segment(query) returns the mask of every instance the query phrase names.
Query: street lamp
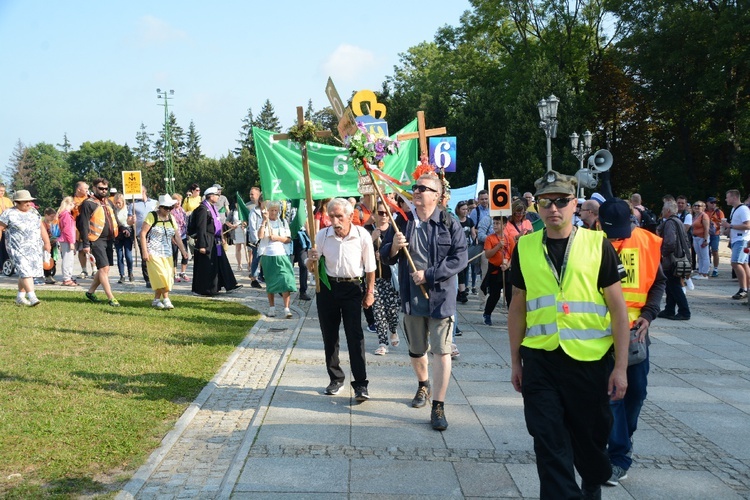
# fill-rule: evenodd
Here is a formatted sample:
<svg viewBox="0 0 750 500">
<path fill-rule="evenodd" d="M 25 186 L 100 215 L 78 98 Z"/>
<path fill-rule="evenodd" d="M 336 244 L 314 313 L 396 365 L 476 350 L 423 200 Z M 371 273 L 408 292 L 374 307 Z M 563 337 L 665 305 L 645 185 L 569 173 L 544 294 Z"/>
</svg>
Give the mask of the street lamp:
<svg viewBox="0 0 750 500">
<path fill-rule="evenodd" d="M 538 104 L 538 108 L 541 121 L 539 125 L 545 132 L 547 143 L 547 171 L 552 170 L 551 138 L 556 138 L 558 120 L 557 122 L 557 109 L 560 101 L 556 96 L 550 95 L 548 98 L 540 100 Z"/>
<path fill-rule="evenodd" d="M 579 135 L 575 132 L 570 135 L 572 149 L 572 153 L 579 161 L 579 171 L 577 175 L 579 176 L 579 197 L 583 197 L 583 191 L 584 187 L 580 177 L 584 175 L 584 159 L 588 156 L 591 151 L 592 134 L 587 129 L 582 136 L 583 141 L 579 141 Z"/>
<path fill-rule="evenodd" d="M 164 128 L 165 133 L 164 142 L 165 174 L 165 192 L 172 195 L 175 191 L 174 184 L 175 179 L 174 175 L 173 156 L 173 152 L 171 136 L 171 126 L 169 117 L 168 104 L 169 96 L 174 96 L 174 90 L 162 90 L 158 88 L 156 90 L 158 99 L 163 97 L 164 101 L 163 105 L 165 109 Z"/>
</svg>

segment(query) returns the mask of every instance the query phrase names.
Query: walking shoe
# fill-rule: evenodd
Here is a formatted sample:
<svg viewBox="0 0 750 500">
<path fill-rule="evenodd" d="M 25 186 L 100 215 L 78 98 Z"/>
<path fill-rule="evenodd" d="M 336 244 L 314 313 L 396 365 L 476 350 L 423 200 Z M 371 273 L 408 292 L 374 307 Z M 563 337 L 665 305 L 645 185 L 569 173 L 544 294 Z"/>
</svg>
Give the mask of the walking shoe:
<svg viewBox="0 0 750 500">
<path fill-rule="evenodd" d="M 31 304 L 29 300 L 25 297 L 17 297 L 15 304 L 18 306 L 30 306 Z"/>
<path fill-rule="evenodd" d="M 56 284 L 56 281 L 53 277 L 49 276 L 50 277 L 45 277 L 45 284 L 50 284 L 48 285 Z"/>
<path fill-rule="evenodd" d="M 601 485 L 597 484 L 593 485 L 589 485 L 582 482 L 581 487 L 583 500 L 601 500 L 602 498 Z"/>
<path fill-rule="evenodd" d="M 378 348 L 373 352 L 375 353 L 373 354 L 382 356 L 388 353 L 388 346 L 385 344 L 379 344 Z"/>
<path fill-rule="evenodd" d="M 151 285 L 150 281 L 146 281 L 145 283 L 145 287 L 148 289 L 151 289 Z"/>
<path fill-rule="evenodd" d="M 411 406 L 415 408 L 419 408 L 424 407 L 427 403 L 431 396 L 431 388 L 428 386 L 419 386 L 419 387 L 412 401 Z"/>
<path fill-rule="evenodd" d="M 36 306 L 42 302 L 35 296 L 31 297 L 26 298 L 29 302 L 29 306 L 33 307 Z"/>
<path fill-rule="evenodd" d="M 309 301 L 312 299 L 305 293 L 303 292 L 299 294 L 298 299 L 304 301 Z"/>
<path fill-rule="evenodd" d="M 79 276 L 80 279 L 84 279 L 88 278 L 88 273 L 86 271 L 82 271 L 80 275 Z"/>
<path fill-rule="evenodd" d="M 174 307 L 169 298 L 167 298 L 163 300 L 163 303 L 164 309 L 169 310 L 174 309 Z"/>
<path fill-rule="evenodd" d="M 182 280 L 178 273 L 177 275 L 174 276 L 174 282 L 176 283 L 180 283 Z"/>
<path fill-rule="evenodd" d="M 343 383 L 341 382 L 336 381 L 332 381 L 326 388 L 324 392 L 327 395 L 334 395 L 338 394 L 343 386 Z"/>
<path fill-rule="evenodd" d="M 42 286 L 46 284 L 45 280 L 44 280 L 41 278 L 34 278 L 33 281 L 34 285 L 38 286 Z"/>
<path fill-rule="evenodd" d="M 188 277 L 186 273 L 180 273 L 179 275 L 183 282 L 189 282 L 191 281 L 189 277 Z"/>
<path fill-rule="evenodd" d="M 163 302 L 162 304 L 162 301 L 158 299 L 154 299 L 152 302 L 152 307 L 156 309 L 165 309 L 165 306 Z"/>
<path fill-rule="evenodd" d="M 731 298 L 735 300 L 739 300 L 745 298 L 747 298 L 748 295 L 746 290 L 742 289 L 738 289 L 740 290 L 734 295 Z"/>
<path fill-rule="evenodd" d="M 367 329 L 370 333 L 377 333 L 377 329 L 375 324 L 368 324 Z"/>
<path fill-rule="evenodd" d="M 87 291 L 85 294 L 86 298 L 90 301 L 96 303 L 100 302 L 98 298 L 96 297 L 94 293 L 91 293 Z"/>
<path fill-rule="evenodd" d="M 116 300 L 118 299 L 113 298 L 108 301 L 108 305 L 112 307 L 120 307 L 120 303 Z"/>
<path fill-rule="evenodd" d="M 125 277 L 121 275 L 118 281 L 116 282 L 119 284 L 124 284 L 125 282 Z"/>
<path fill-rule="evenodd" d="M 464 293 L 459 291 L 457 294 L 457 301 L 463 303 L 469 302 L 467 297 Z"/>
<path fill-rule="evenodd" d="M 471 290 L 471 294 L 473 295 L 477 295 L 477 291 L 476 287 L 472 287 Z"/>
<path fill-rule="evenodd" d="M 359 402 L 363 402 L 369 399 L 371 399 L 370 398 L 367 387 L 358 387 L 354 389 L 355 395 L 355 400 Z"/>
<path fill-rule="evenodd" d="M 686 320 L 690 320 L 690 316 L 688 316 L 681 314 L 676 314 L 676 315 L 669 317 L 666 319 L 675 320 L 679 320 L 677 321 Z"/>
<path fill-rule="evenodd" d="M 251 283 L 251 287 L 257 289 L 262 289 L 262 285 L 260 283 L 257 279 L 252 279 Z"/>
<path fill-rule="evenodd" d="M 483 314 L 483 318 L 484 322 L 485 325 L 492 326 L 492 324 L 491 315 L 487 314 Z"/>
<path fill-rule="evenodd" d="M 665 310 L 663 310 L 656 314 L 658 318 L 663 318 L 667 319 L 672 317 L 673 315 L 674 317 L 674 313 L 669 313 Z"/>
<path fill-rule="evenodd" d="M 267 314 L 268 317 L 275 317 L 276 315 L 276 313 L 275 306 L 269 306 Z"/>
<path fill-rule="evenodd" d="M 700 274 L 696 274 L 690 279 L 695 280 L 709 279 L 708 278 L 708 276 L 704 276 Z"/>
<path fill-rule="evenodd" d="M 692 291 L 695 288 L 694 285 L 692 278 L 687 278 L 685 283 L 688 290 Z"/>
<path fill-rule="evenodd" d="M 134 277 L 131 273 L 128 278 L 128 280 L 130 283 L 134 283 Z"/>
<path fill-rule="evenodd" d="M 229 289 L 226 290 L 226 293 L 229 294 L 234 292 L 244 287 L 244 285 L 240 284 L 239 284 L 233 288 Z"/>
<path fill-rule="evenodd" d="M 433 406 L 431 414 L 431 425 L 434 430 L 443 431 L 447 429 L 448 425 L 447 421 L 445 417 L 444 407 L 441 405 L 439 406 Z"/>
<path fill-rule="evenodd" d="M 627 479 L 628 475 L 626 470 L 621 467 L 616 465 L 612 465 L 612 474 L 609 480 L 604 483 L 609 486 L 617 486 L 622 479 Z"/>
<path fill-rule="evenodd" d="M 718 277 L 719 275 L 718 269 L 717 271 L 716 269 L 712 271 L 711 277 Z"/>
<path fill-rule="evenodd" d="M 293 315 L 289 308 L 284 308 L 284 314 L 286 319 L 289 319 L 293 317 Z"/>
</svg>

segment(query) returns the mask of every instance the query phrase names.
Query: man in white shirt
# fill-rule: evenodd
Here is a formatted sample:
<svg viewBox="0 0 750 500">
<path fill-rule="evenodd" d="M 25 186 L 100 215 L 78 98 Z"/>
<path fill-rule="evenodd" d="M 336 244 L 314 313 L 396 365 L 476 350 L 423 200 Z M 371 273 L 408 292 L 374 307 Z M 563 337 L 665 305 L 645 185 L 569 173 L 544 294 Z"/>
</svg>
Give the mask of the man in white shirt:
<svg viewBox="0 0 750 500">
<path fill-rule="evenodd" d="M 332 225 L 322 229 L 316 234 L 316 249 L 310 249 L 305 264 L 312 273 L 314 263 L 318 262 L 318 275 L 322 276 L 324 270 L 326 279 L 321 279 L 320 292 L 316 294 L 316 302 L 324 344 L 326 365 L 330 381 L 324 394 L 333 395 L 337 394 L 343 386 L 345 375 L 339 364 L 339 328 L 342 320 L 348 346 L 351 372 L 354 379 L 351 383 L 357 401 L 362 402 L 369 399 L 365 357 L 365 343 L 362 325 L 362 308 L 370 308 L 374 302 L 375 271 L 377 266 L 371 236 L 364 228 L 352 224 L 353 207 L 345 198 L 334 198 L 327 204 L 327 212 Z M 366 284 L 364 297 L 361 285 L 361 277 L 364 273 Z"/>
<path fill-rule="evenodd" d="M 750 266 L 748 266 L 748 254 L 745 250 L 750 241 L 750 209 L 746 205 L 742 204 L 739 190 L 732 189 L 726 192 L 726 201 L 727 205 L 733 207 L 731 211 L 728 219 L 722 220 L 721 226 L 724 233 L 730 237 L 730 243 L 732 251 L 731 261 L 731 265 L 737 277 L 739 285 L 739 291 L 731 298 L 737 300 L 747 298 L 750 284 Z"/>
</svg>

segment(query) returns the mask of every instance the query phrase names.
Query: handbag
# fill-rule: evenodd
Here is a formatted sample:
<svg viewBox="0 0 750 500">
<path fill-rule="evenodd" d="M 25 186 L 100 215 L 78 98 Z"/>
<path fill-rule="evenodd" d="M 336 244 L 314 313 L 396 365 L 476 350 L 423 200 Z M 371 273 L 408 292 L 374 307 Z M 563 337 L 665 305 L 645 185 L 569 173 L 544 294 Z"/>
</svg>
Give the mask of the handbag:
<svg viewBox="0 0 750 500">
<path fill-rule="evenodd" d="M 628 367 L 645 361 L 647 354 L 647 346 L 645 342 L 642 343 L 637 341 L 637 327 L 630 330 L 630 341 L 628 353 Z"/>
<path fill-rule="evenodd" d="M 688 279 L 692 273 L 692 264 L 685 247 L 685 231 L 681 224 L 674 221 L 677 225 L 677 246 L 674 252 L 667 256 L 667 268 L 672 275 L 679 278 Z M 681 257 L 675 256 L 679 253 L 682 253 Z"/>
</svg>

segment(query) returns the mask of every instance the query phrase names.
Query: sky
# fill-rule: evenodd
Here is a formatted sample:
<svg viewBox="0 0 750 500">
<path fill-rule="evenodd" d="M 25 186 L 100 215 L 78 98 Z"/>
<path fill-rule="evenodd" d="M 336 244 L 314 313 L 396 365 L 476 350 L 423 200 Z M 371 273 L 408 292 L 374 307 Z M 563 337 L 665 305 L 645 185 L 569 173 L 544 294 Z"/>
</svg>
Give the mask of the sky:
<svg viewBox="0 0 750 500">
<path fill-rule="evenodd" d="M 175 90 L 168 107 L 186 131 L 192 119 L 201 137 L 202 153 L 216 159 L 236 147 L 242 122 L 250 107 L 256 117 L 269 98 L 285 130 L 296 120 L 296 106 L 305 106 L 310 98 L 316 111 L 329 105 L 324 89 L 329 76 L 344 100 L 354 91 L 366 89 L 378 91 L 399 60 L 399 54 L 424 41 L 433 41 L 437 29 L 445 25 L 458 26 L 462 12 L 470 9 L 469 0 L 383 0 L 374 3 L 334 0 L 240 1 L 146 0 L 70 0 L 56 3 L 45 0 L 0 0 L 0 172 L 6 169 L 18 140 L 29 147 L 40 142 L 61 144 L 65 133 L 74 150 L 87 141 L 110 140 L 133 147 L 142 122 L 150 133 L 159 134 L 164 118 L 163 100 L 158 99 L 156 89 Z"/>
</svg>

